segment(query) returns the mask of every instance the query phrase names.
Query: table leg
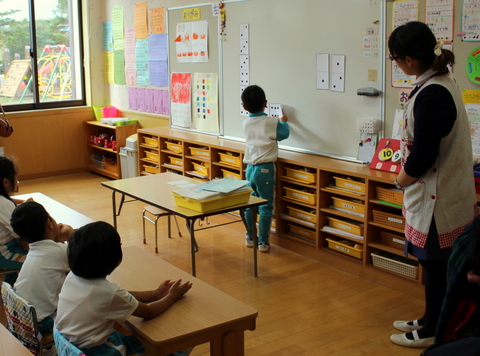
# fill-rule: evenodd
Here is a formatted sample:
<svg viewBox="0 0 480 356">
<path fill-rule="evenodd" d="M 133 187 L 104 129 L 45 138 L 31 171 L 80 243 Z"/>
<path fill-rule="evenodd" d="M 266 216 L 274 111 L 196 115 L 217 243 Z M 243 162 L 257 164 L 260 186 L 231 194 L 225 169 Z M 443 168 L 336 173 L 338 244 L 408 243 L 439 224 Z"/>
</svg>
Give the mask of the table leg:
<svg viewBox="0 0 480 356">
<path fill-rule="evenodd" d="M 196 266 L 195 253 L 198 252 L 198 246 L 195 239 L 194 232 L 195 231 L 194 227 L 196 219 L 186 219 L 188 229 L 190 234 L 191 240 L 191 266 L 192 274 L 195 278 L 196 274 Z"/>
<path fill-rule="evenodd" d="M 258 208 L 254 207 L 250 209 L 252 217 L 251 217 L 253 222 L 252 227 L 253 244 L 254 264 L 254 277 L 258 277 L 257 257 L 258 241 L 258 240 L 256 225 L 257 209 Z"/>
<path fill-rule="evenodd" d="M 215 339 L 210 342 L 210 356 L 245 356 L 244 335 L 244 331 L 232 331 L 226 333 L 219 339 Z"/>
<path fill-rule="evenodd" d="M 113 218 L 113 225 L 116 230 L 117 228 L 117 221 L 116 216 L 117 218 L 116 211 L 116 193 L 114 189 L 112 192 L 112 200 Z"/>
<path fill-rule="evenodd" d="M 253 222 L 252 231 L 248 231 L 249 229 L 247 222 L 245 218 L 245 213 L 246 209 L 240 209 L 240 213 L 242 221 L 243 222 L 246 229 L 253 240 L 253 255 L 254 273 L 254 277 L 258 277 L 257 257 L 258 239 L 256 225 L 256 219 L 258 210 L 257 207 L 251 207 L 250 209 L 252 221 Z"/>
</svg>

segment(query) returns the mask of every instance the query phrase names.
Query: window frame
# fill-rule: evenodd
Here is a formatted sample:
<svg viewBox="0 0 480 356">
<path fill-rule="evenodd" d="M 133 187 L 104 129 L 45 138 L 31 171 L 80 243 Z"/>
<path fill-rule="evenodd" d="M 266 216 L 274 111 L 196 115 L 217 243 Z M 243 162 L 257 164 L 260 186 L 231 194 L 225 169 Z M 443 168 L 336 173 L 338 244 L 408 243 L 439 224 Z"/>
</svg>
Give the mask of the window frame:
<svg viewBox="0 0 480 356">
<path fill-rule="evenodd" d="M 70 42 L 75 42 L 76 47 L 74 49 L 78 54 L 78 65 L 80 68 L 78 78 L 75 76 L 76 80 L 80 79 L 81 83 L 80 88 L 80 93 L 81 99 L 54 101 L 40 102 L 39 84 L 38 75 L 32 75 L 33 80 L 32 90 L 33 98 L 33 102 L 29 103 L 16 103 L 10 104 L 6 103 L 1 105 L 5 112 L 29 111 L 60 108 L 87 106 L 86 91 L 86 70 L 84 62 L 85 45 L 84 40 L 84 28 L 82 0 L 68 0 L 71 4 L 76 3 L 78 14 L 78 18 L 75 24 L 75 32 L 78 32 Z M 35 12 L 35 2 L 38 1 L 37 7 L 43 0 L 27 0 L 29 6 L 30 34 L 30 54 L 32 73 L 38 73 L 38 62 L 40 53 L 37 52 L 37 46 Z M 68 16 L 73 16 L 70 10 Z"/>
</svg>

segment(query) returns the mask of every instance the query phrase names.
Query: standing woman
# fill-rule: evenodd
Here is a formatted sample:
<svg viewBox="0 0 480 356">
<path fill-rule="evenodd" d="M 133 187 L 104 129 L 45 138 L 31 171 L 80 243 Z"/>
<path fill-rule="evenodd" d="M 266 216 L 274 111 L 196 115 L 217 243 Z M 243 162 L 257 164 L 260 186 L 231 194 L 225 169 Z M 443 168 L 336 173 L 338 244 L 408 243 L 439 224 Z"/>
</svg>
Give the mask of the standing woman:
<svg viewBox="0 0 480 356">
<path fill-rule="evenodd" d="M 454 64 L 454 54 L 449 50 L 442 48 L 442 44 L 437 45 L 436 39 L 428 26 L 420 22 L 409 22 L 393 30 L 388 42 L 390 56 L 404 73 L 416 77 L 415 88 L 410 95 L 404 111 L 404 136 L 402 140 L 402 168 L 395 182 L 396 187 L 404 190 L 403 214 L 406 221 L 405 234 L 406 238 L 405 253 L 417 257 L 424 270 L 425 276 L 425 313 L 420 319 L 412 321 L 394 321 L 394 327 L 405 333 L 391 335 L 391 341 L 396 344 L 408 347 L 427 347 L 433 344 L 438 320 L 446 290 L 446 279 L 447 263 L 454 239 L 463 231 L 464 227 L 472 222 L 477 213 L 477 206 L 473 175 L 473 164 L 471 143 L 468 120 L 459 90 L 447 66 Z"/>
<path fill-rule="evenodd" d="M 11 197 L 16 190 L 17 184 L 17 171 L 15 165 L 11 159 L 4 157 L 0 157 L 0 270 L 9 269 L 20 269 L 25 259 L 27 252 L 23 247 L 20 238 L 14 233 L 10 223 L 10 218 L 12 213 L 16 206 L 16 204 Z M 5 281 L 13 285 L 17 277 L 17 273 L 5 274 Z"/>
</svg>

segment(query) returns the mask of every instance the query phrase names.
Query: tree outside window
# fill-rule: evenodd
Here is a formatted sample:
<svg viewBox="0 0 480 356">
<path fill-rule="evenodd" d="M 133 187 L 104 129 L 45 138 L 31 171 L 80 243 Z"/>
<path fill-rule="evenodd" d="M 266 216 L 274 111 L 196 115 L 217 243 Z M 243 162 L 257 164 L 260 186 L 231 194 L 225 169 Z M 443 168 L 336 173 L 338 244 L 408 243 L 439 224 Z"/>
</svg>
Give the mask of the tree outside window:
<svg viewBox="0 0 480 356">
<path fill-rule="evenodd" d="M 84 79 L 82 58 L 81 21 L 80 0 L 0 0 L 0 102 L 6 110 L 23 110 L 80 105 L 84 105 Z"/>
</svg>

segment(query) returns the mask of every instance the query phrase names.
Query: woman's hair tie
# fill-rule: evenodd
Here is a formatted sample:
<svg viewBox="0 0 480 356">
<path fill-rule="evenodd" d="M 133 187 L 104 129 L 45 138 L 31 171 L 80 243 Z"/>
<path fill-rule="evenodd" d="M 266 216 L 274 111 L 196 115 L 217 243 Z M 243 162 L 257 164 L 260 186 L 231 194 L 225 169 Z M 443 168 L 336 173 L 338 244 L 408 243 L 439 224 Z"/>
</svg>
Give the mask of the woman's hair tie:
<svg viewBox="0 0 480 356">
<path fill-rule="evenodd" d="M 434 47 L 434 53 L 437 58 L 442 54 L 443 42 L 442 40 L 441 42 Z"/>
</svg>

